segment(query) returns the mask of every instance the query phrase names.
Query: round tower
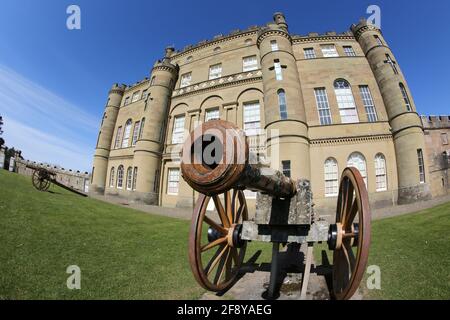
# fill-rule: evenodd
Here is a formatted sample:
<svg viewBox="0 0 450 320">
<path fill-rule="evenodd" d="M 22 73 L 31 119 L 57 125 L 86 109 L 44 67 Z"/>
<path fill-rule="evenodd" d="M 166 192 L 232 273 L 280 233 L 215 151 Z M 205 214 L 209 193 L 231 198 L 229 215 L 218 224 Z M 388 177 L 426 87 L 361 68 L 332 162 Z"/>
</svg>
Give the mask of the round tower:
<svg viewBox="0 0 450 320">
<path fill-rule="evenodd" d="M 423 127 L 407 83 L 394 55 L 384 39 L 380 29 L 364 20 L 356 25 L 352 25 L 351 29 L 356 39 L 359 43 L 367 58 L 379 87 L 389 119 L 395 147 L 398 177 L 398 203 L 407 203 L 430 198 L 431 196 L 428 183 L 427 160 L 425 154 Z"/>
<path fill-rule="evenodd" d="M 288 27 L 283 13 L 274 13 L 274 22 L 270 23 L 259 32 L 257 42 L 260 52 L 264 94 L 264 106 L 267 140 L 267 150 L 272 167 L 279 169 L 283 161 L 290 161 L 291 178 L 299 178 L 310 179 L 310 164 L 308 130 L 306 121 L 305 110 L 299 75 L 292 47 L 292 40 L 288 31 Z"/>
<path fill-rule="evenodd" d="M 149 89 L 149 96 L 144 113 L 145 121 L 142 134 L 136 144 L 134 152 L 134 166 L 138 168 L 138 174 L 136 184 L 135 198 L 149 204 L 158 204 L 158 184 L 160 172 L 164 138 L 164 132 L 168 111 L 170 104 L 173 88 L 178 76 L 178 66 L 171 64 L 170 59 L 174 51 L 173 47 L 167 47 L 164 59 L 155 63 L 151 73 L 151 85 Z"/>
<path fill-rule="evenodd" d="M 116 121 L 120 106 L 126 86 L 122 85 L 114 84 L 108 94 L 108 98 L 99 133 L 94 157 L 92 173 L 92 178 L 90 192 L 102 194 L 104 193 L 106 181 L 107 173 L 108 160 L 112 142 Z"/>
</svg>

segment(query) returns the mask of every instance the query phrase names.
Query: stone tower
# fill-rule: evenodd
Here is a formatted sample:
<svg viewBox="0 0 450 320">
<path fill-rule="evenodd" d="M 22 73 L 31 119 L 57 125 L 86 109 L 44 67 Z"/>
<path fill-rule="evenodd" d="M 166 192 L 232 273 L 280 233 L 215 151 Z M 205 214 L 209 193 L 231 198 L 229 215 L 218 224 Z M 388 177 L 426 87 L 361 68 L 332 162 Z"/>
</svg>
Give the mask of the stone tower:
<svg viewBox="0 0 450 320">
<path fill-rule="evenodd" d="M 292 47 L 292 41 L 284 15 L 280 13 L 274 13 L 274 22 L 270 23 L 259 32 L 257 42 L 260 53 L 264 93 L 264 108 L 267 133 L 267 148 L 268 154 L 271 158 L 271 167 L 279 168 L 282 160 L 290 160 L 292 177 L 310 179 L 310 158 L 308 134 L 304 104 L 298 70 Z M 285 100 L 286 112 L 281 112 L 280 106 Z M 270 136 L 278 129 L 278 137 Z"/>
<path fill-rule="evenodd" d="M 134 152 L 134 166 L 138 168 L 139 174 L 136 183 L 137 185 L 135 195 L 135 200 L 141 200 L 149 204 L 158 204 L 158 195 L 159 179 L 166 121 L 170 104 L 173 88 L 178 76 L 178 66 L 174 65 L 170 62 L 170 58 L 174 51 L 171 46 L 166 49 L 164 60 L 156 62 L 151 72 L 151 82 L 149 90 L 149 95 L 144 112 L 145 122 L 143 128 L 142 134 L 136 144 Z"/>
<path fill-rule="evenodd" d="M 423 127 L 404 76 L 391 50 L 382 36 L 381 30 L 363 19 L 356 25 L 352 25 L 351 29 L 356 39 L 364 52 L 373 72 L 385 104 L 394 141 L 398 176 L 398 200 L 399 204 L 430 198 L 429 186 L 427 182 L 428 172 L 426 172 L 428 166 L 426 157 L 420 160 L 420 155 L 425 153 Z M 419 167 L 423 168 L 421 173 Z"/>
<path fill-rule="evenodd" d="M 107 102 L 101 124 L 94 156 L 92 175 L 92 181 L 90 189 L 90 192 L 102 194 L 104 193 L 107 173 L 108 160 L 112 143 L 112 140 L 117 117 L 122 99 L 126 86 L 122 85 L 114 84 L 109 92 Z"/>
</svg>

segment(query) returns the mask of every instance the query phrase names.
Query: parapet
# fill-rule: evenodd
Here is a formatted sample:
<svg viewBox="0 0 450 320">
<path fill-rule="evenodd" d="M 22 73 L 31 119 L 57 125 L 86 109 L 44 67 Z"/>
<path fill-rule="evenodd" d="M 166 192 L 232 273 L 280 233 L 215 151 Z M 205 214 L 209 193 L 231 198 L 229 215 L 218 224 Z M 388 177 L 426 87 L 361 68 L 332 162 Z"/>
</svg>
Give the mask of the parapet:
<svg viewBox="0 0 450 320">
<path fill-rule="evenodd" d="M 435 116 L 433 115 L 428 116 L 424 115 L 421 115 L 420 118 L 421 118 L 424 129 L 441 129 L 439 128 L 446 129 L 450 129 L 450 116 L 448 115 Z"/>
</svg>

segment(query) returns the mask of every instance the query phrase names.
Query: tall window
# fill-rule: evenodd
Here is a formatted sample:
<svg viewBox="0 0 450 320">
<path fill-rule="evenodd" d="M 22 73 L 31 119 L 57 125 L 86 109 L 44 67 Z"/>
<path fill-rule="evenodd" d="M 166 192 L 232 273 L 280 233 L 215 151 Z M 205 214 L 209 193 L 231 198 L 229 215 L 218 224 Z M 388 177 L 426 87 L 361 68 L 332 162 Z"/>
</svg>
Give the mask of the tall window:
<svg viewBox="0 0 450 320">
<path fill-rule="evenodd" d="M 280 114 L 280 119 L 283 120 L 287 119 L 288 115 L 287 112 L 286 99 L 286 95 L 284 90 L 283 89 L 279 89 L 277 93 L 278 93 L 278 98 Z"/>
<path fill-rule="evenodd" d="M 257 58 L 255 54 L 254 56 L 244 57 L 243 60 L 243 72 L 251 71 L 254 70 L 258 69 L 258 67 Z"/>
<path fill-rule="evenodd" d="M 338 166 L 337 161 L 333 158 L 329 158 L 325 161 L 324 165 L 324 169 L 325 191 L 325 196 L 328 197 L 337 196 L 338 194 L 339 185 L 338 180 Z"/>
<path fill-rule="evenodd" d="M 386 162 L 385 158 L 383 154 L 377 154 L 375 157 L 375 164 L 376 184 L 376 191 L 383 191 L 387 190 L 387 183 L 386 166 Z"/>
<path fill-rule="evenodd" d="M 244 127 L 245 133 L 249 136 L 256 135 L 260 134 L 260 107 L 259 102 L 255 102 L 251 103 L 248 103 L 244 104 Z"/>
<path fill-rule="evenodd" d="M 130 167 L 127 169 L 127 173 L 126 188 L 127 190 L 131 190 L 132 188 L 132 167 Z"/>
<path fill-rule="evenodd" d="M 179 169 L 177 168 L 169 168 L 168 173 L 168 186 L 167 193 L 173 195 L 177 195 L 179 190 L 179 177 L 180 179 Z"/>
<path fill-rule="evenodd" d="M 352 123 L 359 122 L 357 111 L 353 96 L 352 91 L 349 84 L 346 80 L 340 79 L 334 82 L 334 87 L 337 100 L 340 112 L 341 120 L 342 123 Z"/>
<path fill-rule="evenodd" d="M 110 170 L 110 184 L 109 182 L 110 187 L 114 187 L 114 180 L 115 170 L 113 166 Z"/>
<path fill-rule="evenodd" d="M 369 122 L 376 122 L 377 120 L 377 116 L 374 104 L 371 93 L 368 86 L 366 85 L 361 85 L 363 86 L 359 86 L 362 100 L 363 101 L 367 116 Z"/>
<path fill-rule="evenodd" d="M 276 80 L 281 80 L 283 79 L 282 74 L 282 70 L 280 61 L 277 59 L 275 60 L 274 61 L 274 67 L 276 78 Z"/>
<path fill-rule="evenodd" d="M 155 177 L 154 181 L 153 190 L 154 193 L 158 193 L 159 189 L 160 172 L 160 171 L 158 168 L 155 172 Z"/>
<path fill-rule="evenodd" d="M 134 92 L 132 96 L 132 100 L 131 101 L 132 103 L 137 101 L 139 100 L 140 92 L 138 91 L 136 92 Z"/>
<path fill-rule="evenodd" d="M 220 78 L 222 75 L 222 64 L 216 64 L 211 66 L 210 65 L 209 72 L 209 80 Z"/>
<path fill-rule="evenodd" d="M 192 74 L 193 73 L 189 72 L 182 75 L 181 76 L 180 84 L 180 88 L 182 88 L 190 85 L 191 84 Z"/>
<path fill-rule="evenodd" d="M 117 188 L 123 189 L 123 182 L 124 168 L 121 164 L 118 168 L 117 173 Z"/>
<path fill-rule="evenodd" d="M 184 133 L 184 127 L 185 119 L 184 115 L 182 116 L 178 116 L 174 118 L 174 122 L 172 134 L 172 144 L 176 144 L 183 143 Z"/>
<path fill-rule="evenodd" d="M 142 91 L 142 94 L 141 99 L 146 99 L 148 94 L 148 89 L 146 89 Z"/>
<path fill-rule="evenodd" d="M 126 123 L 123 137 L 122 142 L 122 148 L 124 148 L 128 147 L 130 135 L 131 131 L 132 121 L 130 118 Z"/>
<path fill-rule="evenodd" d="M 354 167 L 358 169 L 362 176 L 367 188 L 367 177 L 366 162 L 364 157 L 361 153 L 357 152 L 353 152 L 349 157 L 347 162 L 347 166 L 350 167 Z"/>
<path fill-rule="evenodd" d="M 399 83 L 400 90 L 402 94 L 402 96 L 404 100 L 407 111 L 412 111 L 410 100 L 407 93 L 406 89 L 402 83 Z"/>
<path fill-rule="evenodd" d="M 285 176 L 290 178 L 291 176 L 291 161 L 289 160 L 286 160 L 282 161 L 282 172 Z"/>
<path fill-rule="evenodd" d="M 119 126 L 117 130 L 115 142 L 114 147 L 116 149 L 120 147 L 121 138 L 122 132 L 122 126 Z"/>
<path fill-rule="evenodd" d="M 327 125 L 332 123 L 332 121 L 328 100 L 326 90 L 325 88 L 315 88 L 314 91 L 315 91 L 315 95 L 317 107 L 319 115 L 320 123 L 322 125 Z"/>
<path fill-rule="evenodd" d="M 277 51 L 278 49 L 278 45 L 276 40 L 271 40 L 270 43 L 271 47 L 271 51 Z"/>
<path fill-rule="evenodd" d="M 143 138 L 142 137 L 145 123 L 145 118 L 146 117 L 142 118 L 140 125 L 139 132 L 139 139 Z"/>
<path fill-rule="evenodd" d="M 136 190 L 137 177 L 138 169 L 137 167 L 134 167 L 133 172 L 132 186 L 132 190 Z"/>
<path fill-rule="evenodd" d="M 316 54 L 315 53 L 314 48 L 305 48 L 304 51 L 304 55 L 305 59 L 312 59 L 316 58 Z"/>
<path fill-rule="evenodd" d="M 205 122 L 212 120 L 216 120 L 220 119 L 219 110 L 219 108 L 213 108 L 215 109 L 210 109 L 206 111 L 205 116 Z"/>
<path fill-rule="evenodd" d="M 156 77 L 157 76 L 153 76 L 151 79 L 150 84 L 150 86 L 154 85 Z"/>
<path fill-rule="evenodd" d="M 425 172 L 424 165 L 423 154 L 422 149 L 417 149 L 418 162 L 419 170 L 419 179 L 420 183 L 425 183 Z"/>
<path fill-rule="evenodd" d="M 133 133 L 132 142 L 132 146 L 135 146 L 139 135 L 140 127 L 140 121 L 136 121 L 134 126 Z"/>
<path fill-rule="evenodd" d="M 378 37 L 380 36 L 374 35 L 374 37 L 376 41 L 377 44 L 379 45 L 383 45 L 383 44 L 380 38 Z"/>
<path fill-rule="evenodd" d="M 130 97 L 126 97 L 124 103 L 125 106 L 129 104 L 130 102 Z"/>
<path fill-rule="evenodd" d="M 323 57 L 337 57 L 339 56 L 335 46 L 336 45 L 330 44 L 326 45 L 321 45 L 321 49 L 322 51 Z"/>
<path fill-rule="evenodd" d="M 352 46 L 343 46 L 344 52 L 346 55 L 347 56 L 356 56 L 356 54 Z"/>
</svg>

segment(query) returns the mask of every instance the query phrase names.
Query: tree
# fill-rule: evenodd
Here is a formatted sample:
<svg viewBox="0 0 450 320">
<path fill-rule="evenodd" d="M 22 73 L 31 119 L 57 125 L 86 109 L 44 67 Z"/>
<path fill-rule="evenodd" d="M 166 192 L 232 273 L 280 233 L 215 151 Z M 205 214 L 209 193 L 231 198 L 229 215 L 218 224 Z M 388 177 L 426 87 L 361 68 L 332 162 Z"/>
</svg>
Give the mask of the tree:
<svg viewBox="0 0 450 320">
<path fill-rule="evenodd" d="M 0 117 L 0 134 L 1 136 L 3 132 L 2 128 L 3 124 L 3 119 L 1 115 Z M 3 146 L 5 142 L 5 140 L 4 139 L 0 137 L 0 146 Z"/>
</svg>

